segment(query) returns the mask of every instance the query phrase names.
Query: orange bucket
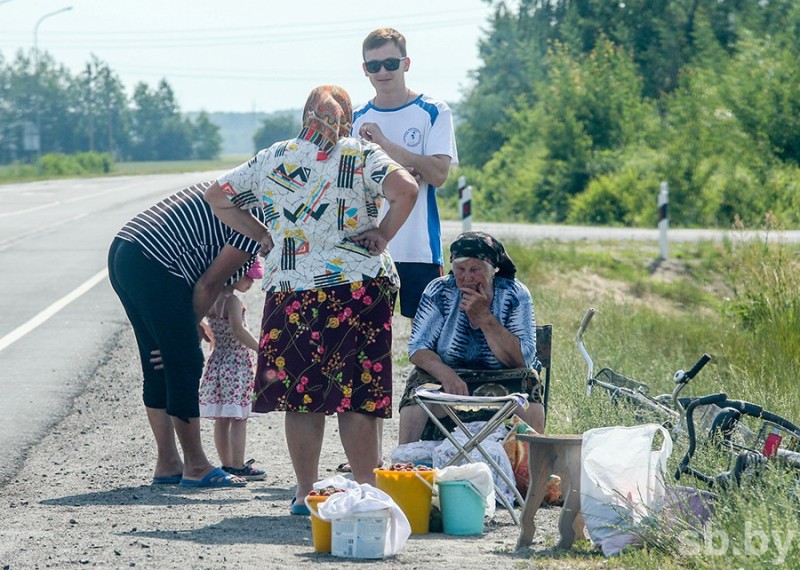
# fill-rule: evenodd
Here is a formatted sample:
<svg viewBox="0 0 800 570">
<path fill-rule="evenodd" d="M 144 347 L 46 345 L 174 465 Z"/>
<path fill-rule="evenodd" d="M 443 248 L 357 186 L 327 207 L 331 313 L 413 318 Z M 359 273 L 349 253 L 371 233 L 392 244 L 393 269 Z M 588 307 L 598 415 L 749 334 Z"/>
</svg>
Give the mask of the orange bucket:
<svg viewBox="0 0 800 570">
<path fill-rule="evenodd" d="M 328 499 L 328 496 L 310 495 L 305 497 L 305 503 L 311 513 L 311 521 L 312 539 L 315 552 L 324 553 L 330 553 L 332 546 L 332 523 L 319 518 L 318 513 L 318 505 Z"/>
<path fill-rule="evenodd" d="M 432 488 L 435 471 L 399 471 L 379 469 L 375 469 L 376 479 L 376 487 L 389 495 L 405 514 L 409 521 L 413 534 L 425 534 L 429 532 L 429 523 L 431 508 Z"/>
</svg>

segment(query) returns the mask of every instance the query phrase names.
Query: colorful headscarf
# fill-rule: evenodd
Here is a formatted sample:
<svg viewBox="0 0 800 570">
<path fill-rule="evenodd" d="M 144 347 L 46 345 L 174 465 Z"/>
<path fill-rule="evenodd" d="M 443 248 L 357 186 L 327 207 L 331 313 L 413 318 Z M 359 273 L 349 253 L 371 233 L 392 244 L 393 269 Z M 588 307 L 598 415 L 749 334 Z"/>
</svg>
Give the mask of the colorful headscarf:
<svg viewBox="0 0 800 570">
<path fill-rule="evenodd" d="M 516 273 L 516 268 L 501 242 L 492 236 L 481 231 L 471 231 L 460 234 L 450 246 L 450 261 L 461 258 L 475 258 L 483 260 L 489 263 L 498 270 L 497 275 L 501 277 L 514 278 Z"/>
<path fill-rule="evenodd" d="M 326 160 L 339 140 L 350 135 L 353 113 L 351 101 L 348 93 L 341 87 L 334 85 L 321 85 L 312 90 L 306 102 L 303 112 L 303 125 L 299 137 L 314 143 L 320 150 L 319 160 Z"/>
</svg>

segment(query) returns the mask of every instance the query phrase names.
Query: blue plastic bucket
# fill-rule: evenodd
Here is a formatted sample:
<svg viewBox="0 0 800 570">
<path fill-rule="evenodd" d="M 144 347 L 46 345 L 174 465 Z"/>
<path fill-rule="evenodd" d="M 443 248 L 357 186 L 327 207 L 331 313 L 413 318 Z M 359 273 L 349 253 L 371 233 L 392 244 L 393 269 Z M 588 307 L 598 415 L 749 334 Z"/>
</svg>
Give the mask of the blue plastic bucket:
<svg viewBox="0 0 800 570">
<path fill-rule="evenodd" d="M 485 501 L 475 488 L 473 484 L 467 481 L 457 480 L 438 482 L 440 503 L 443 529 L 445 534 L 458 535 L 479 535 L 483 533 L 484 523 Z"/>
</svg>

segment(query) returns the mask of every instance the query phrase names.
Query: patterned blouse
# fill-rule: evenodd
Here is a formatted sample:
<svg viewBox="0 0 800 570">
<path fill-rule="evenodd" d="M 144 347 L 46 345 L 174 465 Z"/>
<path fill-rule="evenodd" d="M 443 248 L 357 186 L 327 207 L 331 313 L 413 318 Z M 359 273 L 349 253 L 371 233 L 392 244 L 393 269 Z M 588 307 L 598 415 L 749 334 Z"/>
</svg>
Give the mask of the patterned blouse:
<svg viewBox="0 0 800 570">
<path fill-rule="evenodd" d="M 266 291 L 296 291 L 330 287 L 387 275 L 396 287 L 399 279 L 388 251 L 374 257 L 364 248 L 353 243 L 349 238 L 378 225 L 378 213 L 384 198 L 382 186 L 387 175 L 401 167 L 376 145 L 350 138 L 341 139 L 327 160 L 319 160 L 319 148 L 311 142 L 299 138 L 277 143 L 261 151 L 248 162 L 226 173 L 218 179 L 221 188 L 238 207 L 246 210 L 261 203 L 275 246 L 265 260 L 265 272 L 262 288 Z"/>
<path fill-rule="evenodd" d="M 472 369 L 502 369 L 509 368 L 494 356 L 482 331 L 471 326 L 466 313 L 459 309 L 462 292 L 457 288 L 454 275 L 450 274 L 433 281 L 426 287 L 414 320 L 409 343 L 409 356 L 424 348 L 436 352 L 445 364 L 453 368 Z M 538 368 L 539 363 L 536 354 L 536 336 L 533 303 L 529 290 L 517 279 L 494 277 L 494 295 L 491 310 L 503 326 L 519 339 L 522 355 L 527 367 Z"/>
</svg>

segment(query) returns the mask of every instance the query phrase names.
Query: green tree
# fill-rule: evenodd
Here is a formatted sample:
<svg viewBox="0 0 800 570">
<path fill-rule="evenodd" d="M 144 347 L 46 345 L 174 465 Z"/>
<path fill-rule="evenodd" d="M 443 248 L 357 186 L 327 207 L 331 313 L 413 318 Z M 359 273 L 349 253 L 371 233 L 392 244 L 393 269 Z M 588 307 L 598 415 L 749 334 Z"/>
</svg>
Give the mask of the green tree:
<svg viewBox="0 0 800 570">
<path fill-rule="evenodd" d="M 193 147 L 192 158 L 200 160 L 209 160 L 218 158 L 222 145 L 222 140 L 219 127 L 210 121 L 208 113 L 202 110 L 195 119 L 193 125 Z"/>
<path fill-rule="evenodd" d="M 501 204 L 506 196 L 508 207 L 503 211 L 522 213 L 528 219 L 547 221 L 563 221 L 567 216 L 571 198 L 584 191 L 591 178 L 611 172 L 620 165 L 620 153 L 626 146 L 644 146 L 650 123 L 656 118 L 653 104 L 641 96 L 641 81 L 630 55 L 605 39 L 589 55 L 574 57 L 566 46 L 559 44 L 549 53 L 550 71 L 548 82 L 540 84 L 536 98 L 538 102 L 513 114 L 507 125 L 507 141 L 486 165 L 486 180 L 480 191 L 494 195 Z"/>
<path fill-rule="evenodd" d="M 129 147 L 128 127 L 129 121 L 128 112 L 128 103 L 122 82 L 106 63 L 92 55 L 84 70 L 73 80 L 72 89 L 73 97 L 79 116 L 78 125 L 81 150 L 108 152 L 115 156 L 123 156 Z"/>
<path fill-rule="evenodd" d="M 166 80 L 162 80 L 153 91 L 144 83 L 139 83 L 135 88 L 133 98 L 133 109 L 131 114 L 132 132 L 131 158 L 138 161 L 159 160 L 179 160 L 188 159 L 192 157 L 191 123 L 182 118 L 172 90 Z"/>
<path fill-rule="evenodd" d="M 295 113 L 289 112 L 275 113 L 264 119 L 253 137 L 255 152 L 270 147 L 273 143 L 291 138 L 297 135 L 302 127 L 299 119 Z"/>
</svg>

